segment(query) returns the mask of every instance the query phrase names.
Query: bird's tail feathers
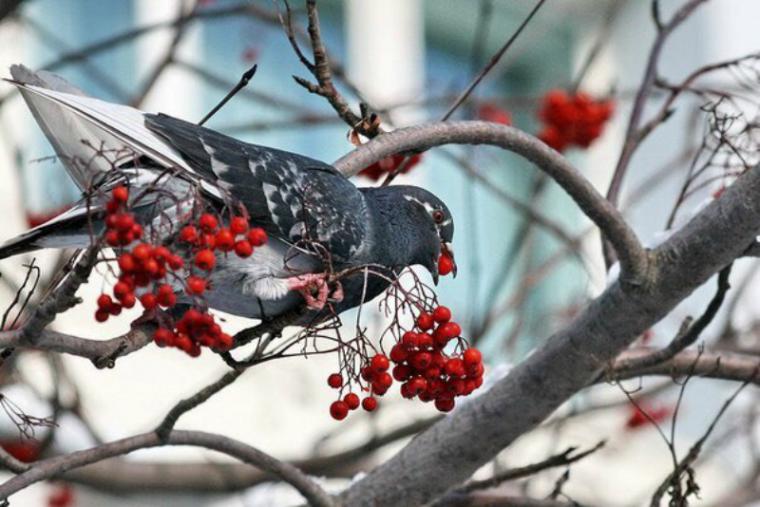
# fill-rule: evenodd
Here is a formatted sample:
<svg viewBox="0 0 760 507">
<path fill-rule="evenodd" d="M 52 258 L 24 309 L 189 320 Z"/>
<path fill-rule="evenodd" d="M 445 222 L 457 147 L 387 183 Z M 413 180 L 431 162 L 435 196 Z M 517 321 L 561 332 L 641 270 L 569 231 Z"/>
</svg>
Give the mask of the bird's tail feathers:
<svg viewBox="0 0 760 507">
<path fill-rule="evenodd" d="M 166 167 L 187 167 L 181 156 L 144 126 L 144 116 L 142 112 L 130 107 L 110 103 L 86 96 L 83 92 L 55 74 L 43 71 L 34 72 L 21 65 L 13 65 L 11 69 L 12 80 L 7 80 L 17 86 L 36 120 L 52 145 L 67 171 L 82 190 L 87 189 L 98 177 L 101 172 L 108 171 L 122 160 L 127 161 L 141 155 L 145 155 Z"/>
<path fill-rule="evenodd" d="M 0 245 L 0 259 L 22 254 L 45 248 L 83 248 L 91 244 L 90 229 L 97 231 L 101 227 L 99 219 L 89 227 L 88 222 L 88 208 L 84 206 L 77 206 L 46 222 Z"/>
</svg>

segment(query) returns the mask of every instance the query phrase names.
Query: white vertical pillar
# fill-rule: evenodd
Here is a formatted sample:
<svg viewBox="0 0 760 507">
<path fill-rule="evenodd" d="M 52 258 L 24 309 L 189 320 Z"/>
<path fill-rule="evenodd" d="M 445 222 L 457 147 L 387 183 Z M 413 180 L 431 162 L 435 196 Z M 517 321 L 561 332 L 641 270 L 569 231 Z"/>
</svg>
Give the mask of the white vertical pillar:
<svg viewBox="0 0 760 507">
<path fill-rule="evenodd" d="M 423 5 L 421 0 L 347 0 L 345 4 L 348 53 L 347 69 L 349 77 L 365 95 L 368 101 L 378 108 L 417 98 L 424 89 L 424 26 Z M 415 114 L 410 110 L 404 110 L 403 115 L 397 114 L 391 118 L 400 124 L 413 122 Z"/>
<path fill-rule="evenodd" d="M 141 108 L 150 111 L 159 111 L 196 122 L 204 112 L 201 107 L 200 95 L 201 91 L 200 82 L 198 78 L 170 65 L 164 72 L 146 98 Z M 174 35 L 174 27 L 170 27 L 141 36 L 137 45 L 136 73 L 143 80 L 165 56 Z M 152 0 L 137 0 L 135 6 L 136 27 L 159 22 L 172 21 L 177 17 L 182 0 L 166 0 L 159 2 Z M 188 26 L 176 52 L 179 57 L 190 59 L 201 52 L 201 35 L 198 23 Z"/>
</svg>

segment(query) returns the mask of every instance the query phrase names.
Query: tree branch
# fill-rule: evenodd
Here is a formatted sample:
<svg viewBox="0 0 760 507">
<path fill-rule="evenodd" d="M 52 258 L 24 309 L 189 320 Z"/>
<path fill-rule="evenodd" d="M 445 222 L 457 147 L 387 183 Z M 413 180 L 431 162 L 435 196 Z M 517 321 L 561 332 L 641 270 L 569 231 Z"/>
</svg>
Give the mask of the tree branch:
<svg viewBox="0 0 760 507">
<path fill-rule="evenodd" d="M 570 447 L 563 452 L 549 457 L 539 462 L 524 466 L 505 470 L 485 480 L 473 481 L 469 482 L 461 488 L 457 489 L 452 493 L 469 493 L 478 490 L 493 488 L 505 482 L 530 476 L 542 471 L 552 468 L 569 465 L 582 459 L 589 455 L 594 453 L 605 445 L 605 441 L 601 441 L 593 447 L 584 451 L 576 453 L 577 447 Z"/>
<path fill-rule="evenodd" d="M 334 503 L 328 494 L 295 466 L 281 462 L 253 447 L 220 435 L 197 431 L 184 431 L 174 430 L 169 433 L 164 441 L 154 432 L 147 433 L 119 440 L 81 451 L 40 461 L 36 463 L 26 471 L 8 480 L 0 486 L 0 499 L 5 499 L 12 494 L 37 482 L 57 477 L 67 471 L 109 458 L 130 453 L 136 450 L 166 445 L 197 446 L 221 452 L 274 474 L 297 489 L 312 506 L 331 507 Z"/>
<path fill-rule="evenodd" d="M 653 354 L 651 348 L 640 348 L 624 352 L 615 362 L 605 378 L 617 380 L 622 380 L 646 376 L 654 376 L 658 375 L 676 378 L 691 375 L 701 377 L 753 383 L 760 386 L 760 377 L 757 373 L 760 362 L 760 357 L 754 355 L 720 351 L 685 350 L 666 361 L 654 365 L 631 369 L 625 364 Z M 618 371 L 618 361 L 622 366 Z"/>
<path fill-rule="evenodd" d="M 466 480 L 472 473 L 520 436 L 535 427 L 570 397 L 590 383 L 607 364 L 642 333 L 666 315 L 689 294 L 742 253 L 760 231 L 760 168 L 753 168 L 738 178 L 718 200 L 705 207 L 692 221 L 652 252 L 652 284 L 623 290 L 620 282 L 615 282 L 564 329 L 554 335 L 492 388 L 418 436 L 398 454 L 372 472 L 342 495 L 345 502 L 353 507 L 374 504 L 406 506 L 423 504 L 440 496 L 453 486 Z"/>
<path fill-rule="evenodd" d="M 405 151 L 422 151 L 445 144 L 472 144 L 497 146 L 526 158 L 557 182 L 574 200 L 585 214 L 599 227 L 606 238 L 613 244 L 621 262 L 622 279 L 634 285 L 645 283 L 648 260 L 647 255 L 633 232 L 616 209 L 600 195 L 582 174 L 563 157 L 536 138 L 515 128 L 479 121 L 461 121 L 425 124 L 401 129 L 379 136 L 336 161 L 333 165 L 345 175 L 352 176 L 364 168 L 388 156 Z"/>
<path fill-rule="evenodd" d="M 623 362 L 617 361 L 615 368 L 617 373 L 623 372 L 627 369 L 631 370 L 644 369 L 670 359 L 696 341 L 705 328 L 710 324 L 718 312 L 730 287 L 728 280 L 733 263 L 729 265 L 718 274 L 717 289 L 715 294 L 702 315 L 694 323 L 678 333 L 675 339 L 671 341 L 669 345 L 646 356 Z"/>
</svg>

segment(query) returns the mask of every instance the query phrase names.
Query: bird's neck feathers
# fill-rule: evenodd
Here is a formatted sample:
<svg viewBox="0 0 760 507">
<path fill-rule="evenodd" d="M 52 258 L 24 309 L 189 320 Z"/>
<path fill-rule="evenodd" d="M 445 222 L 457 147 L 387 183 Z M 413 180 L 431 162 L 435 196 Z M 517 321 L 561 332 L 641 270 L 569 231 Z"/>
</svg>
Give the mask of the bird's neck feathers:
<svg viewBox="0 0 760 507">
<path fill-rule="evenodd" d="M 370 214 L 373 218 L 371 227 L 375 248 L 382 251 L 382 258 L 387 260 L 389 267 L 405 267 L 416 264 L 426 264 L 431 253 L 427 251 L 436 248 L 435 229 L 429 224 L 425 217 L 425 211 L 417 204 L 405 198 L 403 193 L 399 191 L 397 186 L 384 187 L 362 188 L 368 207 L 374 210 Z"/>
</svg>

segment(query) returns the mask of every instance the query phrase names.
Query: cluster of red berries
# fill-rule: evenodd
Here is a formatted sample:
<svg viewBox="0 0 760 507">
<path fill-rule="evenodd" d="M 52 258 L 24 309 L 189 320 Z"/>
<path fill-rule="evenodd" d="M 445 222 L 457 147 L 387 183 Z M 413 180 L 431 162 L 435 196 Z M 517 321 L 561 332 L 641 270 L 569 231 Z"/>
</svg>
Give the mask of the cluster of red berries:
<svg viewBox="0 0 760 507">
<path fill-rule="evenodd" d="M 128 245 L 143 236 L 143 229 L 141 225 L 136 222 L 132 213 L 127 212 L 126 208 L 128 203 L 129 193 L 127 188 L 123 186 L 118 186 L 112 190 L 112 199 L 107 203 L 106 208 L 107 215 L 105 221 L 107 231 L 105 237 L 106 243 L 110 246 L 115 247 Z"/>
<path fill-rule="evenodd" d="M 363 379 L 370 383 L 370 387 L 365 389 L 371 392 L 362 401 L 357 393 L 351 392 L 347 393 L 343 398 L 333 402 L 329 407 L 330 415 L 337 420 L 341 420 L 345 418 L 350 410 L 355 410 L 361 405 L 364 410 L 371 412 L 377 408 L 378 404 L 376 396 L 381 396 L 386 393 L 392 384 L 393 380 L 388 370 L 390 366 L 390 362 L 384 354 L 376 354 L 362 370 L 361 375 Z M 329 386 L 335 389 L 340 389 L 345 386 L 343 376 L 339 373 L 333 373 L 328 376 L 327 382 Z"/>
<path fill-rule="evenodd" d="M 415 154 L 409 157 L 400 154 L 396 154 L 385 158 L 361 170 L 359 174 L 367 177 L 375 181 L 379 180 L 386 174 L 394 172 L 400 167 L 402 163 L 406 164 L 404 168 L 401 172 L 403 174 L 408 172 L 417 165 L 418 165 L 422 158 L 422 154 Z M 403 162 L 408 159 L 408 162 Z"/>
<path fill-rule="evenodd" d="M 122 252 L 117 258 L 119 276 L 112 290 L 115 301 L 107 294 L 101 294 L 97 300 L 98 309 L 95 314 L 95 319 L 99 322 L 105 322 L 111 315 L 115 316 L 120 314 L 123 308 L 133 308 L 137 301 L 136 290 L 140 287 L 142 293 L 139 297 L 140 304 L 147 310 L 151 310 L 159 306 L 170 308 L 176 304 L 176 297 L 172 285 L 165 282 L 169 271 L 179 271 L 184 265 L 184 260 L 165 246 L 152 246 L 146 243 L 139 243 L 130 250 Z M 153 290 L 146 289 L 153 285 Z"/>
<path fill-rule="evenodd" d="M 112 198 L 107 205 L 106 226 L 106 242 L 111 246 L 122 247 L 117 259 L 118 280 L 113 289 L 113 297 L 104 293 L 98 297 L 95 318 L 98 322 L 105 322 L 111 315 L 119 315 L 123 308 L 133 308 L 138 300 L 146 312 L 160 307 L 170 308 L 176 305 L 177 299 L 174 286 L 166 280 L 170 275 L 177 281 L 183 281 L 186 293 L 198 298 L 209 288 L 208 274 L 215 268 L 217 251 L 223 254 L 233 252 L 241 258 L 251 257 L 255 248 L 267 243 L 268 236 L 262 228 L 250 228 L 248 220 L 242 216 L 235 216 L 230 219 L 229 227 L 220 227 L 217 217 L 209 213 L 203 213 L 196 222 L 185 225 L 178 234 L 182 255 L 175 252 L 169 245 L 157 245 L 141 242 L 129 250 L 123 248 L 144 235 L 142 228 L 128 211 L 129 192 L 125 186 L 119 186 L 112 190 Z M 199 355 L 203 345 L 218 350 L 228 350 L 233 344 L 233 338 L 225 333 L 206 309 L 189 308 L 172 327 L 159 327 L 153 337 L 157 345 L 176 347 L 193 356 Z M 191 265 L 183 272 L 186 264 Z"/>
<path fill-rule="evenodd" d="M 434 401 L 437 409 L 446 413 L 455 407 L 454 397 L 468 395 L 482 385 L 484 368 L 480 351 L 474 348 L 465 348 L 458 354 L 447 354 L 444 350 L 451 340 L 461 337 L 461 327 L 451 319 L 451 312 L 446 306 L 439 306 L 430 313 L 422 313 L 417 317 L 415 329 L 404 333 L 400 342 L 391 349 L 390 358 L 396 365 L 393 369 L 393 376 L 395 380 L 402 382 L 401 393 L 406 399 L 417 397 L 424 402 Z"/>
<path fill-rule="evenodd" d="M 614 107 L 612 102 L 608 100 L 595 100 L 587 94 L 581 92 L 571 95 L 562 90 L 552 90 L 544 96 L 539 114 L 540 119 L 544 125 L 538 137 L 547 144 L 559 152 L 573 145 L 586 148 L 602 134 L 604 125 L 613 113 Z"/>
<path fill-rule="evenodd" d="M 196 225 L 189 224 L 180 229 L 179 240 L 187 244 L 195 251 L 194 260 L 194 265 L 204 271 L 210 271 L 214 269 L 216 262 L 215 250 L 224 253 L 233 252 L 241 258 L 251 257 L 255 247 L 259 247 L 266 243 L 268 239 L 266 232 L 261 228 L 249 228 L 248 220 L 241 216 L 236 216 L 231 219 L 229 227 L 220 227 L 217 219 L 213 214 L 206 213 L 201 215 Z"/>
<path fill-rule="evenodd" d="M 361 378 L 370 385 L 363 389 L 371 394 L 361 401 L 362 408 L 371 412 L 377 408 L 377 396 L 383 396 L 395 380 L 401 383 L 400 392 L 403 397 L 410 399 L 417 397 L 424 402 L 434 402 L 438 411 L 449 412 L 455 407 L 455 397 L 468 395 L 482 385 L 484 369 L 481 352 L 476 349 L 459 347 L 461 353 L 447 353 L 443 351 L 452 340 L 460 338 L 462 328 L 451 319 L 451 312 L 446 306 L 438 306 L 430 313 L 422 313 L 417 317 L 414 329 L 404 333 L 398 343 L 393 346 L 388 357 L 383 354 L 375 354 L 361 370 Z M 360 404 L 359 395 L 350 392 L 330 405 L 330 415 L 337 420 L 343 420 L 350 410 L 358 408 Z M 331 388 L 340 389 L 346 386 L 342 374 L 332 373 L 326 381 Z M 391 370 L 392 363 L 396 364 Z"/>
<path fill-rule="evenodd" d="M 223 332 L 220 325 L 215 322 L 214 316 L 206 311 L 201 311 L 191 308 L 186 311 L 173 329 L 161 327 L 154 333 L 154 342 L 161 347 L 177 347 L 193 357 L 197 357 L 201 352 L 201 345 L 220 351 L 225 351 L 230 349 L 234 343 L 233 336 Z"/>
</svg>

